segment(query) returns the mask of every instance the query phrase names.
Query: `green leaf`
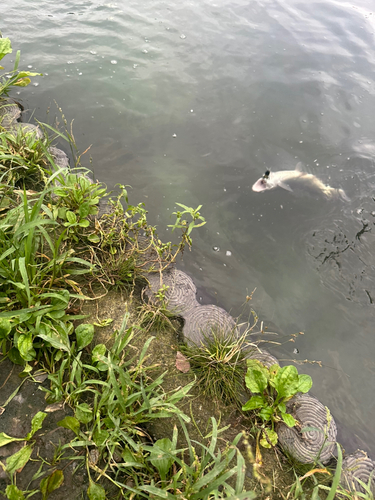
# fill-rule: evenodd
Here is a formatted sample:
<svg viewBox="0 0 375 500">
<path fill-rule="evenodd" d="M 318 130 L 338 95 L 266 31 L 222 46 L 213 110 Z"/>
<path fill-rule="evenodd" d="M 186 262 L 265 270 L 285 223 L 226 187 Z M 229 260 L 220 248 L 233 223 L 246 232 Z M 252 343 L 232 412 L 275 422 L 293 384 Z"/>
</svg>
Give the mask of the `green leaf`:
<svg viewBox="0 0 375 500">
<path fill-rule="evenodd" d="M 261 408 L 267 405 L 267 403 L 265 399 L 261 396 L 253 396 L 242 408 L 243 411 L 248 411 L 256 409 Z"/>
<path fill-rule="evenodd" d="M 12 53 L 11 42 L 9 38 L 0 38 L 0 61 L 6 55 Z"/>
<path fill-rule="evenodd" d="M 38 332 L 38 336 L 49 343 L 54 347 L 58 349 L 61 349 L 67 352 L 70 352 L 70 345 L 69 338 L 63 334 L 61 335 L 55 331 L 46 324 L 41 326 Z"/>
<path fill-rule="evenodd" d="M 311 388 L 313 384 L 312 378 L 308 375 L 306 374 L 303 374 L 299 375 L 299 376 L 297 392 L 301 392 L 304 393 L 308 392 Z"/>
<path fill-rule="evenodd" d="M 274 384 L 275 388 L 278 393 L 278 398 L 288 398 L 294 395 L 298 392 L 299 377 L 296 367 L 292 365 L 287 365 L 289 366 L 282 367 L 278 372 L 274 380 Z"/>
<path fill-rule="evenodd" d="M 260 444 L 265 448 L 271 448 L 271 447 L 276 445 L 278 441 L 278 437 L 276 432 L 270 429 L 264 429 L 262 433 L 262 439 L 260 439 Z"/>
<path fill-rule="evenodd" d="M 278 410 L 282 413 L 285 413 L 286 411 L 286 407 L 285 403 L 279 403 L 277 406 Z"/>
<path fill-rule="evenodd" d="M 21 78 L 12 84 L 15 86 L 25 87 L 29 85 L 31 82 L 30 78 L 26 77 L 23 77 Z"/>
<path fill-rule="evenodd" d="M 75 213 L 71 211 L 67 211 L 66 213 L 66 217 L 69 223 L 71 224 L 75 224 L 77 221 L 77 219 Z"/>
<path fill-rule="evenodd" d="M 33 450 L 33 448 L 31 445 L 27 445 L 11 456 L 6 460 L 6 471 L 12 476 L 16 471 L 20 472 L 29 460 Z"/>
<path fill-rule="evenodd" d="M 31 425 L 31 430 L 27 435 L 25 439 L 30 440 L 33 435 L 40 429 L 42 428 L 43 422 L 47 415 L 48 414 L 40 411 L 35 414 L 35 415 L 32 420 Z"/>
<path fill-rule="evenodd" d="M 21 334 L 18 339 L 17 346 L 20 354 L 23 359 L 27 361 L 30 361 L 34 359 L 36 355 L 36 353 L 33 347 L 33 339 L 31 331 L 27 334 Z"/>
<path fill-rule="evenodd" d="M 169 454 L 176 450 L 175 449 L 171 441 L 169 438 L 164 438 L 156 441 L 154 445 L 155 451 L 150 452 L 150 462 L 158 471 L 162 480 L 165 480 L 167 474 L 175 461 Z M 166 451 L 168 453 L 162 453 Z"/>
<path fill-rule="evenodd" d="M 93 434 L 93 440 L 97 446 L 103 446 L 109 437 L 109 435 L 108 431 L 102 429 L 100 431 L 96 428 Z"/>
<path fill-rule="evenodd" d="M 18 441 L 23 441 L 26 439 L 22 438 L 16 438 L 9 436 L 3 432 L 1 432 L 0 435 L 0 447 L 4 446 L 11 442 Z"/>
<path fill-rule="evenodd" d="M 331 489 L 330 490 L 326 498 L 326 500 L 334 500 L 336 493 L 336 491 L 339 485 L 341 476 L 342 468 L 342 462 L 343 460 L 341 447 L 337 442 L 337 453 L 338 457 L 337 462 L 336 469 L 332 483 Z"/>
<path fill-rule="evenodd" d="M 266 389 L 268 381 L 264 373 L 256 369 L 249 366 L 246 374 L 245 379 L 246 385 L 252 393 L 262 393 Z"/>
<path fill-rule="evenodd" d="M 42 500 L 46 500 L 50 494 L 61 486 L 64 480 L 64 475 L 62 470 L 56 470 L 51 474 L 42 480 L 40 484 L 40 490 L 42 494 Z"/>
<path fill-rule="evenodd" d="M 89 344 L 90 344 L 93 338 L 94 334 L 94 326 L 91 324 L 82 324 L 77 327 L 75 331 L 77 340 L 77 346 L 78 350 L 80 350 L 87 346 Z"/>
<path fill-rule="evenodd" d="M 12 485 L 8 485 L 6 488 L 5 493 L 8 500 L 24 500 L 25 498 L 23 492 L 16 487 L 18 486 Z"/>
<path fill-rule="evenodd" d="M 5 339 L 6 339 L 11 331 L 12 327 L 11 323 L 8 319 L 4 318 L 0 318 L 0 340 Z M 1 37 L 0 39 L 1 41 Z"/>
<path fill-rule="evenodd" d="M 87 403 L 80 403 L 82 404 L 76 406 L 75 411 L 75 416 L 80 423 L 86 424 L 90 422 L 93 418 L 93 413 L 91 408 L 90 407 Z"/>
<path fill-rule="evenodd" d="M 16 347 L 12 347 L 8 352 L 8 357 L 12 363 L 20 365 L 24 365 L 25 361 L 21 356 L 17 348 Z"/>
<path fill-rule="evenodd" d="M 74 417 L 70 416 L 66 416 L 64 419 L 58 422 L 57 423 L 58 426 L 72 430 L 77 436 L 80 430 L 80 424 L 78 420 Z"/>
<path fill-rule="evenodd" d="M 90 211 L 90 206 L 89 202 L 85 201 L 87 202 L 82 203 L 79 208 L 79 214 L 81 218 L 85 218 L 89 215 Z"/>
<path fill-rule="evenodd" d="M 93 243 L 98 243 L 100 242 L 100 238 L 97 234 L 93 233 L 88 236 L 88 240 Z"/>
<path fill-rule="evenodd" d="M 287 413 L 281 412 L 281 416 L 286 425 L 291 428 L 295 426 L 297 422 L 296 421 L 293 416 Z"/>
<path fill-rule="evenodd" d="M 78 225 L 81 227 L 88 227 L 90 224 L 89 220 L 85 219 L 84 219 L 80 221 Z"/>
<path fill-rule="evenodd" d="M 90 479 L 90 483 L 88 488 L 87 493 L 89 500 L 104 500 L 106 499 L 106 495 L 105 490 L 103 487 L 92 481 L 91 477 Z"/>
<path fill-rule="evenodd" d="M 272 418 L 273 412 L 273 408 L 267 406 L 260 411 L 258 415 L 265 421 L 270 421 Z"/>
</svg>

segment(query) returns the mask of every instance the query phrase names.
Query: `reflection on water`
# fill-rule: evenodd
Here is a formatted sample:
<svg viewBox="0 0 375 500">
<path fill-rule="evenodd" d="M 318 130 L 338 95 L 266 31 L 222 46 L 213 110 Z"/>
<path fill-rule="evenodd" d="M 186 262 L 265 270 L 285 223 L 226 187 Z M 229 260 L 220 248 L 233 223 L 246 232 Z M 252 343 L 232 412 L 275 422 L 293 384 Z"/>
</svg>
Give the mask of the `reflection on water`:
<svg viewBox="0 0 375 500">
<path fill-rule="evenodd" d="M 375 455 L 375 436 L 368 434 L 374 417 L 375 347 L 373 336 L 375 259 L 372 252 L 375 216 L 374 187 L 375 122 L 374 47 L 375 16 L 369 0 L 358 0 L 355 5 L 345 1 L 249 0 L 193 0 L 184 4 L 156 0 L 109 2 L 94 0 L 57 2 L 29 0 L 5 0 L 1 29 L 22 52 L 23 63 L 46 75 L 36 80 L 39 86 L 22 90 L 20 97 L 37 119 L 52 121 L 56 113 L 55 98 L 69 120 L 74 119 L 74 134 L 81 151 L 92 145 L 84 160 L 89 167 L 91 154 L 95 174 L 111 187 L 118 182 L 133 185 L 132 202 L 146 201 L 152 223 L 158 224 L 161 236 L 170 237 L 167 228 L 175 201 L 193 206 L 201 204 L 208 224 L 195 234 L 193 251 L 185 254 L 181 266 L 194 276 L 202 301 L 214 302 L 238 314 L 247 294 L 256 288 L 251 304 L 270 329 L 280 331 L 282 344 L 273 351 L 283 359 L 322 360 L 323 369 L 314 364 L 302 366 L 314 379 L 313 393 L 329 406 L 339 424 L 341 441 L 349 451 L 359 446 Z M 344 189 L 352 201 L 331 203 L 313 198 L 297 197 L 283 189 L 254 194 L 250 188 L 268 167 L 274 170 L 292 169 L 299 161 L 327 185 Z M 294 344 L 287 341 L 291 333 L 303 331 Z"/>
</svg>

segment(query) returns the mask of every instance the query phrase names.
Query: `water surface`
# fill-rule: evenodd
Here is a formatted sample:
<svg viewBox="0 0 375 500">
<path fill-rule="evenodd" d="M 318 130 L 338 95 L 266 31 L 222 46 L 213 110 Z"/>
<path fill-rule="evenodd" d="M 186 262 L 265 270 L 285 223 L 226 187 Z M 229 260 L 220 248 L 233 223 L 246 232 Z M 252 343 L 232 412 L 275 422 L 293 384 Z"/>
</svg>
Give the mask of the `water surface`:
<svg viewBox="0 0 375 500">
<path fill-rule="evenodd" d="M 256 288 L 251 304 L 270 330 L 279 332 L 282 344 L 272 350 L 282 359 L 321 360 L 323 367 L 310 363 L 299 369 L 314 376 L 313 393 L 329 407 L 339 425 L 339 439 L 349 452 L 359 447 L 375 455 L 374 415 L 375 350 L 374 335 L 375 279 L 374 220 L 375 55 L 374 50 L 375 16 L 370 1 L 358 0 L 355 5 L 346 1 L 249 0 L 194 0 L 177 4 L 155 0 L 116 2 L 66 0 L 62 6 L 53 1 L 4 0 L 1 9 L 1 30 L 22 52 L 22 64 L 46 75 L 20 94 L 24 104 L 37 119 L 52 121 L 57 114 L 55 99 L 69 121 L 74 120 L 74 136 L 81 151 L 92 145 L 83 161 L 94 173 L 111 187 L 118 182 L 132 185 L 131 202 L 144 201 L 162 237 L 169 238 L 167 226 L 177 201 L 194 207 L 201 203 L 208 224 L 194 235 L 193 251 L 186 253 L 180 265 L 195 278 L 203 302 L 213 302 L 239 315 L 247 294 Z M 259 194 L 250 188 L 268 167 L 273 170 L 293 168 L 297 162 L 331 186 L 344 188 L 351 202 L 327 202 L 280 190 Z M 304 332 L 294 343 L 288 341 L 291 333 Z"/>
</svg>

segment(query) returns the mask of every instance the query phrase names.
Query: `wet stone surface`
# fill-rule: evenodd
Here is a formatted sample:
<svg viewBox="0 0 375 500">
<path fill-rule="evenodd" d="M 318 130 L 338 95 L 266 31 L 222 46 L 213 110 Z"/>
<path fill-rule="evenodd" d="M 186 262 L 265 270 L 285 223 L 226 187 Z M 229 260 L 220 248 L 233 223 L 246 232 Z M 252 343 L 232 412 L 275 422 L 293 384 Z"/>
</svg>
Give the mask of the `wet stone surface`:
<svg viewBox="0 0 375 500">
<path fill-rule="evenodd" d="M 64 481 L 61 487 L 48 497 L 52 500 L 59 500 L 69 497 L 73 499 L 81 496 L 88 486 L 87 476 L 83 461 L 78 459 L 70 460 L 58 459 L 59 453 L 59 446 L 68 443 L 74 436 L 72 431 L 57 426 L 57 422 L 61 420 L 67 415 L 72 415 L 70 407 L 62 407 L 52 412 L 48 412 L 41 428 L 27 444 L 34 443 L 31 459 L 20 473 L 16 473 L 17 481 L 17 487 L 22 490 L 38 489 L 41 479 L 57 469 L 63 470 Z M 0 363 L 0 409 L 2 413 L 0 417 L 0 431 L 12 437 L 23 438 L 31 429 L 31 420 L 38 411 L 44 411 L 48 405 L 41 387 L 49 387 L 49 381 L 43 376 L 38 378 L 41 382 L 24 381 L 19 375 L 22 371 L 22 367 L 13 364 L 7 358 Z M 4 446 L 0 447 L 0 461 L 5 464 L 8 458 L 26 445 L 26 441 L 17 441 Z M 10 480 L 1 467 L 0 472 L 0 491 L 4 491 Z M 44 461 L 42 468 L 47 473 L 31 483 L 32 478 Z M 15 390 L 22 384 L 16 396 L 11 397 Z M 41 499 L 41 494 L 39 493 L 32 497 L 37 500 Z M 68 449 L 65 456 L 74 455 Z"/>
</svg>

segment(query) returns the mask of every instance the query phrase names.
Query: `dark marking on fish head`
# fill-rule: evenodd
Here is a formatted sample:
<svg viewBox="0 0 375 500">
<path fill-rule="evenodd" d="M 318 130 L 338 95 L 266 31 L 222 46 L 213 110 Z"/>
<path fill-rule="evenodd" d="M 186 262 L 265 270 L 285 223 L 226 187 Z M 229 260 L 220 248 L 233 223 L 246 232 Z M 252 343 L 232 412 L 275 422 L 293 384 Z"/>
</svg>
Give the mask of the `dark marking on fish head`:
<svg viewBox="0 0 375 500">
<path fill-rule="evenodd" d="M 267 182 L 267 178 L 265 178 L 264 176 L 262 177 L 256 181 L 252 187 L 252 190 L 256 192 L 261 192 L 266 190 L 270 188 L 268 187 Z"/>
</svg>

